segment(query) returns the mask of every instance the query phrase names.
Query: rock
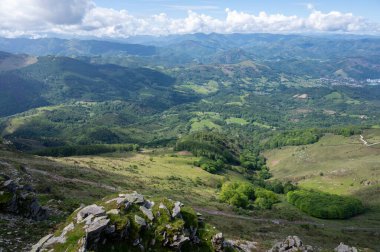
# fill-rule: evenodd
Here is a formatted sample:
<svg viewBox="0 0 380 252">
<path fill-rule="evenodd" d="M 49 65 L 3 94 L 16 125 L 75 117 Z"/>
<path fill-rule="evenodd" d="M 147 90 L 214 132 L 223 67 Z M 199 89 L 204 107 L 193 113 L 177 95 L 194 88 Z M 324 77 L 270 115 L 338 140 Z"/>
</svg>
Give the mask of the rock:
<svg viewBox="0 0 380 252">
<path fill-rule="evenodd" d="M 143 195 L 136 193 L 138 192 L 134 192 L 131 194 L 127 194 L 125 195 L 126 199 L 127 200 L 132 203 L 137 204 L 141 204 L 145 202 L 144 197 Z"/>
<path fill-rule="evenodd" d="M 299 237 L 297 236 L 293 236 L 293 239 L 296 247 L 301 247 L 303 244 Z"/>
<path fill-rule="evenodd" d="M 64 244 L 66 242 L 66 238 L 62 233 L 60 236 L 56 237 L 52 237 L 48 240 L 45 242 L 44 247 L 49 247 L 55 244 L 59 243 Z"/>
<path fill-rule="evenodd" d="M 290 252 L 297 251 L 310 252 L 314 251 L 312 247 L 308 245 L 303 245 L 302 241 L 301 240 L 298 236 L 288 236 L 283 242 L 279 242 L 275 244 L 272 248 L 273 249 L 268 250 L 268 252 L 284 252 L 288 251 Z"/>
<path fill-rule="evenodd" d="M 138 225 L 142 226 L 146 226 L 147 225 L 145 219 L 137 215 L 135 215 L 135 221 Z"/>
<path fill-rule="evenodd" d="M 91 214 L 96 217 L 97 216 L 105 215 L 106 214 L 104 208 L 96 205 L 97 204 L 95 204 L 85 207 L 78 212 L 77 216 L 77 220 L 78 224 L 80 222 L 89 215 Z"/>
<path fill-rule="evenodd" d="M 125 198 L 116 198 L 116 204 L 117 202 L 118 206 L 123 204 L 121 203 L 123 203 L 128 200 Z"/>
<path fill-rule="evenodd" d="M 112 203 L 112 202 L 117 200 L 119 198 L 115 198 L 111 199 L 107 201 L 106 200 L 106 204 L 108 204 Z"/>
<path fill-rule="evenodd" d="M 71 222 L 70 224 L 63 229 L 62 235 L 64 236 L 69 232 L 74 229 L 74 223 Z"/>
<path fill-rule="evenodd" d="M 115 201 L 116 201 L 117 204 L 120 209 L 120 206 L 126 201 L 128 200 L 124 197 L 116 197 L 118 198 L 114 198 L 105 202 L 108 204 L 109 204 Z"/>
<path fill-rule="evenodd" d="M 115 225 L 111 225 L 109 226 L 105 229 L 105 233 L 110 234 L 111 234 L 115 233 L 116 229 Z"/>
<path fill-rule="evenodd" d="M 35 220 L 39 221 L 43 220 L 47 218 L 47 210 L 41 207 L 38 202 L 36 198 L 32 198 L 32 202 L 30 205 L 29 210 L 29 214 L 25 217 L 29 217 Z"/>
<path fill-rule="evenodd" d="M 216 252 L 220 252 L 224 251 L 224 238 L 222 233 L 219 233 L 213 236 L 211 241 L 214 249 Z"/>
<path fill-rule="evenodd" d="M 125 204 L 125 208 L 123 209 L 128 210 L 129 208 L 132 204 L 132 203 L 127 201 Z"/>
<path fill-rule="evenodd" d="M 177 202 L 179 201 L 175 202 L 174 207 L 172 211 L 172 217 L 175 218 L 180 214 L 181 208 L 181 202 Z"/>
<path fill-rule="evenodd" d="M 74 223 L 71 223 L 65 227 L 60 235 L 61 236 L 55 237 L 52 235 L 45 241 L 43 245 L 46 247 L 52 246 L 53 244 L 60 243 L 62 244 L 66 242 L 67 237 L 66 236 L 70 231 L 74 229 Z"/>
<path fill-rule="evenodd" d="M 46 242 L 47 241 L 52 237 L 53 237 L 53 234 L 48 234 L 50 235 L 47 235 L 40 239 L 37 244 L 33 245 L 31 251 L 29 252 L 39 252 L 40 250 Z"/>
<path fill-rule="evenodd" d="M 95 216 L 91 214 L 86 217 L 86 218 L 79 222 L 77 223 L 85 223 L 85 225 L 90 225 L 92 222 L 92 220 Z"/>
<path fill-rule="evenodd" d="M 21 188 L 24 190 L 28 192 L 34 192 L 34 188 L 33 190 L 32 186 L 28 185 L 25 185 Z"/>
<path fill-rule="evenodd" d="M 339 246 L 334 249 L 334 251 L 339 252 L 358 252 L 357 248 L 348 246 L 348 245 L 343 244 L 345 243 L 340 243 Z"/>
<path fill-rule="evenodd" d="M 96 240 L 99 236 L 102 231 L 106 228 L 110 221 L 110 220 L 105 217 L 97 217 L 99 218 L 95 218 L 93 222 L 86 228 L 87 240 Z"/>
<path fill-rule="evenodd" d="M 151 221 L 153 221 L 154 217 L 152 211 L 152 210 L 145 208 L 147 207 L 141 206 L 140 205 L 140 209 L 147 218 Z"/>
<path fill-rule="evenodd" d="M 151 209 L 153 207 L 155 203 L 152 201 L 146 200 L 144 206 L 145 207 L 148 209 Z"/>
<path fill-rule="evenodd" d="M 159 206 L 159 208 L 162 212 L 162 209 L 165 213 L 166 214 L 169 216 L 171 216 L 169 209 L 161 202 Z M 157 211 L 156 216 L 157 214 L 158 218 L 161 216 L 161 212 L 159 211 Z"/>
<path fill-rule="evenodd" d="M 174 248 L 178 250 L 180 250 L 181 246 L 185 243 L 191 239 L 188 237 L 186 237 L 183 235 L 179 236 L 175 236 L 173 239 L 173 241 L 170 245 L 170 247 Z"/>
<path fill-rule="evenodd" d="M 10 179 L 8 180 L 3 183 L 3 187 L 7 189 L 9 192 L 13 192 L 14 193 L 18 187 L 16 183 L 12 180 Z"/>
<path fill-rule="evenodd" d="M 108 211 L 107 214 L 107 215 L 114 214 L 112 215 L 117 215 L 121 212 L 117 209 L 112 209 Z"/>
<path fill-rule="evenodd" d="M 78 245 L 81 247 L 78 249 L 78 252 L 86 252 L 86 245 L 87 247 L 86 238 L 84 237 L 78 241 Z"/>
<path fill-rule="evenodd" d="M 0 191 L 2 191 L 2 195 L 7 197 L 7 201 L 2 204 L 0 211 L 6 212 L 12 214 L 18 215 L 38 221 L 45 220 L 48 216 L 47 209 L 41 207 L 33 191 L 35 191 L 29 186 L 17 185 L 20 180 L 14 181 L 12 179 L 8 179 L 8 180 L 1 184 L 0 185 Z"/>
<path fill-rule="evenodd" d="M 235 248 L 237 251 L 248 252 L 256 251 L 257 249 L 256 245 L 258 244 L 255 242 L 243 240 L 229 240 L 224 243 L 224 247 L 226 247 Z"/>
<path fill-rule="evenodd" d="M 68 221 L 69 225 L 57 232 L 59 236 L 50 235 L 42 239 L 33 247 L 35 252 L 40 251 L 51 251 L 59 243 L 61 251 L 70 251 L 72 243 L 76 245 L 76 250 L 81 252 L 90 251 L 97 251 L 101 248 L 105 251 L 110 251 L 114 249 L 114 244 L 119 244 L 126 248 L 133 248 L 137 251 L 180 251 L 184 244 L 189 247 L 190 251 L 200 251 L 202 244 L 208 240 L 199 235 L 198 228 L 204 228 L 203 223 L 195 226 L 186 219 L 181 216 L 180 212 L 182 204 L 179 202 L 175 202 L 173 211 L 175 214 L 175 220 L 166 206 L 162 203 L 158 206 L 159 211 L 154 207 L 154 202 L 147 200 L 141 195 L 137 193 L 126 194 L 123 202 L 134 206 L 122 210 L 115 208 L 105 212 L 105 208 L 110 206 L 102 207 L 104 204 L 108 204 L 114 202 L 123 197 L 116 198 L 106 202 L 102 202 L 98 205 L 94 204 L 77 209 Z M 213 237 L 213 244 L 219 247 L 219 251 L 227 246 L 224 242 L 223 234 Z M 162 215 L 153 215 L 153 209 Z M 118 214 L 118 218 L 114 218 L 114 214 Z M 198 217 L 194 213 L 193 220 Z M 137 208 L 134 204 L 138 204 L 139 210 Z M 129 219 L 134 216 L 134 220 Z M 67 240 L 71 242 L 66 244 Z"/>
<path fill-rule="evenodd" d="M 140 244 L 140 238 L 138 238 L 134 240 L 132 244 L 134 246 L 138 246 L 136 245 Z"/>
</svg>

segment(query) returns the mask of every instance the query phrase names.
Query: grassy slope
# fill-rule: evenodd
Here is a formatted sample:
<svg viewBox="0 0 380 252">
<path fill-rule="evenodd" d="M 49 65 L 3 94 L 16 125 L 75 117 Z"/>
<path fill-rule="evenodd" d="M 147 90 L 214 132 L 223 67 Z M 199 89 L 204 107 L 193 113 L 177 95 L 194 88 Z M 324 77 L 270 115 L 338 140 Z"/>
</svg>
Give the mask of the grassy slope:
<svg viewBox="0 0 380 252">
<path fill-rule="evenodd" d="M 210 223 L 215 225 L 229 237 L 241 238 L 258 241 L 260 248 L 265 249 L 270 247 L 274 242 L 282 239 L 288 235 L 299 235 L 306 243 L 327 248 L 333 248 L 341 241 L 354 245 L 379 249 L 374 239 L 380 238 L 378 234 L 371 231 L 349 232 L 342 229 L 349 226 L 378 228 L 377 212 L 373 209 L 372 220 L 368 220 L 368 214 L 346 221 L 326 221 L 308 217 L 284 201 L 271 210 L 247 212 L 240 216 L 225 204 L 219 203 L 217 199 L 218 187 L 225 179 L 238 180 L 245 180 L 240 175 L 232 172 L 219 175 L 213 175 L 191 165 L 196 158 L 186 153 L 174 153 L 166 149 L 147 150 L 141 153 L 118 153 L 96 156 L 57 158 L 43 158 L 3 151 L 0 151 L 0 161 L 11 164 L 12 169 L 0 163 L 1 168 L 7 173 L 13 172 L 15 176 L 24 177 L 31 175 L 39 194 L 42 204 L 55 205 L 63 212 L 56 219 L 60 220 L 81 203 L 88 204 L 117 191 L 135 190 L 150 196 L 164 196 L 181 201 L 194 207 L 203 213 Z M 34 236 L 20 236 L 27 241 L 37 241 L 46 231 L 46 224 L 33 229 Z M 297 222 L 276 224 L 275 219 L 284 219 Z M 301 223 L 297 221 L 314 223 L 318 225 Z M 26 172 L 20 166 L 27 167 Z M 52 199 L 56 200 L 48 203 Z"/>
<path fill-rule="evenodd" d="M 27 247 L 36 242 L 48 232 L 48 228 L 54 226 L 55 221 L 59 222 L 82 203 L 89 204 L 98 200 L 107 195 L 117 192 L 122 192 L 135 190 L 148 196 L 158 197 L 163 196 L 182 201 L 187 204 L 201 208 L 206 207 L 213 209 L 227 208 L 227 206 L 218 202 L 215 196 L 219 186 L 227 177 L 233 180 L 245 180 L 241 176 L 233 172 L 229 172 L 222 175 L 212 175 L 192 165 L 196 158 L 190 155 L 177 155 L 167 150 L 150 150 L 143 153 L 116 153 L 103 156 L 95 156 L 60 158 L 45 158 L 6 151 L 0 149 L 0 172 L 15 177 L 23 178 L 28 182 L 32 176 L 33 185 L 37 192 L 41 203 L 52 208 L 58 208 L 58 212 L 52 218 L 49 223 L 44 222 L 34 225 L 13 227 L 12 222 L 4 220 L 0 214 L 0 236 L 7 240 L 14 241 L 14 231 L 19 232 L 20 244 L 6 245 L 18 250 L 20 246 Z M 0 240 L 0 248 L 5 245 L 3 240 Z M 26 229 L 31 230 L 31 234 L 24 233 Z M 13 232 L 8 234 L 11 228 Z"/>
<path fill-rule="evenodd" d="M 344 223 L 348 226 L 359 228 L 365 228 L 360 232 L 357 230 L 352 233 L 359 236 L 362 232 L 369 232 L 368 227 L 376 228 L 380 226 L 380 150 L 377 146 L 369 147 L 364 146 L 360 141 L 358 136 L 353 136 L 349 138 L 338 136 L 329 135 L 324 137 L 317 143 L 311 145 L 294 147 L 287 147 L 266 152 L 265 155 L 268 159 L 268 163 L 275 179 L 296 181 L 302 187 L 316 189 L 327 192 L 344 195 L 352 195 L 362 200 L 368 210 L 363 214 L 345 221 L 323 221 L 327 224 L 339 226 Z M 380 135 L 380 130 L 374 129 L 365 132 L 364 135 L 368 142 L 372 143 L 379 139 Z M 367 244 L 377 244 L 378 234 L 367 239 Z"/>
<path fill-rule="evenodd" d="M 268 163 L 275 178 L 296 181 L 304 187 L 317 189 L 332 193 L 343 194 L 353 194 L 357 191 L 366 187 L 365 182 L 373 184 L 380 182 L 380 171 L 379 167 L 380 157 L 380 149 L 373 147 L 366 147 L 360 141 L 358 136 L 353 136 L 349 138 L 341 136 L 334 136 L 330 135 L 322 138 L 318 143 L 306 146 L 290 147 L 286 147 L 279 150 L 274 150 L 264 153 L 269 160 Z"/>
</svg>

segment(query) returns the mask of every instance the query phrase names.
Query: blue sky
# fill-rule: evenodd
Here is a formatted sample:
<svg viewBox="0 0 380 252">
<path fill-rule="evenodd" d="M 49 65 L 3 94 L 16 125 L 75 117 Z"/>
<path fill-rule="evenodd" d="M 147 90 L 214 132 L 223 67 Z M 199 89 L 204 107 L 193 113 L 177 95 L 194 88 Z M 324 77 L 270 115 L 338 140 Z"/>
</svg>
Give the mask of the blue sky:
<svg viewBox="0 0 380 252">
<path fill-rule="evenodd" d="M 380 0 L 321 0 L 317 1 L 271 0 L 237 0 L 233 1 L 229 0 L 186 0 L 182 1 L 168 0 L 136 0 L 132 1 L 128 0 L 95 0 L 95 4 L 104 7 L 119 9 L 125 9 L 137 16 L 143 16 L 156 14 L 162 12 L 166 13 L 173 17 L 183 17 L 187 15 L 187 10 L 191 9 L 194 11 L 203 13 L 217 17 L 224 17 L 226 8 L 253 13 L 264 11 L 272 14 L 279 13 L 287 15 L 295 15 L 305 17 L 311 12 L 306 8 L 307 4 L 312 4 L 317 9 L 323 12 L 337 11 L 344 12 L 350 12 L 358 16 L 364 17 L 370 20 L 380 22 Z"/>
<path fill-rule="evenodd" d="M 0 36 L 11 37 L 40 37 L 51 36 L 109 38 L 125 38 L 138 35 L 148 35 L 161 36 L 173 34 L 206 33 L 273 33 L 290 34 L 311 33 L 380 35 L 380 0 L 315 0 L 311 1 L 295 0 L 249 0 L 245 1 L 215 0 L 187 0 L 181 1 L 165 0 L 40 0 L 0 0 Z"/>
</svg>

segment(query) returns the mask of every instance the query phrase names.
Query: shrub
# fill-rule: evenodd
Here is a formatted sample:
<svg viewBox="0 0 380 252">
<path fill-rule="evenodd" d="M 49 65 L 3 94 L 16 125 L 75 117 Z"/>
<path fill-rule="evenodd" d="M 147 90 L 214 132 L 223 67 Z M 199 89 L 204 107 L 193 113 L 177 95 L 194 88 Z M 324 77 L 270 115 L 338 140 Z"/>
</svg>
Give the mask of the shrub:
<svg viewBox="0 0 380 252">
<path fill-rule="evenodd" d="M 240 155 L 240 160 L 241 166 L 247 169 L 248 170 L 261 170 L 266 165 L 266 161 L 265 157 L 259 155 L 248 151 L 246 151 Z"/>
<path fill-rule="evenodd" d="M 238 207 L 245 208 L 249 207 L 250 203 L 252 203 L 255 198 L 255 191 L 254 186 L 248 183 L 241 183 L 235 182 L 231 183 L 229 182 L 224 184 L 223 184 L 220 196 L 220 200 L 234 206 Z"/>
<path fill-rule="evenodd" d="M 200 167 L 204 170 L 211 173 L 216 173 L 220 171 L 224 168 L 225 168 L 225 165 L 223 161 L 219 159 L 217 161 L 211 160 L 207 158 L 202 158 L 198 161 L 196 161 L 195 160 L 194 165 Z"/>
<path fill-rule="evenodd" d="M 269 148 L 271 149 L 290 145 L 294 146 L 310 144 L 314 143 L 318 141 L 322 135 L 322 133 L 315 129 L 306 129 L 304 130 L 298 130 L 288 131 L 276 134 L 271 138 L 264 144 L 264 148 Z"/>
<path fill-rule="evenodd" d="M 255 195 L 256 199 L 254 203 L 255 207 L 263 209 L 271 209 L 273 205 L 274 204 L 279 202 L 279 199 L 277 195 L 271 191 L 261 188 L 256 188 L 255 193 Z"/>
<path fill-rule="evenodd" d="M 238 147 L 233 143 L 231 139 L 221 134 L 213 132 L 198 132 L 187 136 L 179 140 L 176 144 L 174 148 L 175 151 L 182 151 L 184 150 L 192 152 L 194 156 L 203 157 L 214 161 L 221 160 L 225 163 L 236 164 L 240 163 L 239 162 L 237 156 L 238 151 Z"/>
<path fill-rule="evenodd" d="M 318 218 L 327 219 L 346 219 L 363 212 L 364 208 L 361 201 L 351 197 L 335 195 L 316 191 L 296 190 L 287 193 L 287 198 L 288 202 L 294 205 L 302 211 L 310 215 Z"/>
<path fill-rule="evenodd" d="M 135 144 L 117 144 L 113 145 L 101 144 L 96 145 L 80 145 L 68 146 L 54 147 L 46 148 L 32 153 L 41 156 L 52 156 L 56 157 L 61 156 L 72 156 L 91 155 L 95 155 L 105 153 L 120 151 L 135 151 L 139 150 L 139 146 Z"/>
<path fill-rule="evenodd" d="M 286 182 L 283 186 L 284 188 L 283 193 L 286 194 L 291 191 L 293 191 L 297 190 L 297 186 L 293 184 L 290 181 Z"/>
<path fill-rule="evenodd" d="M 271 174 L 266 166 L 265 166 L 258 172 L 258 176 L 259 178 L 264 180 L 268 179 L 272 177 L 272 174 Z"/>
</svg>

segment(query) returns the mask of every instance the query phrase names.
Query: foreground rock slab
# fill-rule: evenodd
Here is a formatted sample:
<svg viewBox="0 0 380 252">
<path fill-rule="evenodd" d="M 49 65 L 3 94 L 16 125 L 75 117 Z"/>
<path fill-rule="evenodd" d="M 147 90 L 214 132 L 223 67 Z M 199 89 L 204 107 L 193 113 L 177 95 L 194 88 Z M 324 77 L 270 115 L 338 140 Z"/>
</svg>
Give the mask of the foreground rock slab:
<svg viewBox="0 0 380 252">
<path fill-rule="evenodd" d="M 134 192 L 127 194 L 120 194 L 116 197 L 104 200 L 100 202 L 77 209 L 66 222 L 65 227 L 52 234 L 46 236 L 33 246 L 33 252 L 52 251 L 109 251 L 113 249 L 119 250 L 117 246 L 121 246 L 121 251 L 127 247 L 131 247 L 133 251 L 181 251 L 184 246 L 187 251 L 222 251 L 226 248 L 232 248 L 232 251 L 249 251 L 253 244 L 226 242 L 222 234 L 218 235 L 215 229 L 200 221 L 197 214 L 192 208 L 186 207 L 180 202 L 176 202 L 165 198 L 159 199 L 155 202 L 147 200 L 143 195 Z M 243 248 L 239 250 L 234 248 Z"/>
</svg>

